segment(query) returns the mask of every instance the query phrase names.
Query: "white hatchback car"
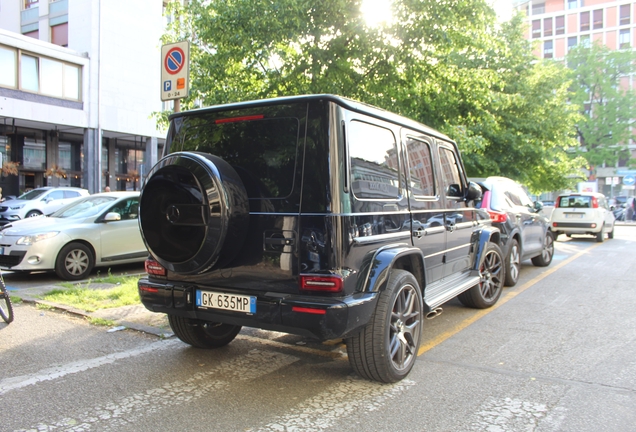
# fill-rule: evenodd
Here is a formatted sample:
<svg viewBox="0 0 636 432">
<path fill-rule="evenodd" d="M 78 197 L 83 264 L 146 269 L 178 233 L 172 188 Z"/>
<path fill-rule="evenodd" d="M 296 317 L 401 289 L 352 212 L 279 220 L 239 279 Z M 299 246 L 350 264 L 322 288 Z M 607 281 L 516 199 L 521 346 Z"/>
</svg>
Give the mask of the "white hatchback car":
<svg viewBox="0 0 636 432">
<path fill-rule="evenodd" d="M 550 226 L 556 240 L 561 233 L 570 236 L 574 234 L 593 235 L 598 242 L 603 242 L 605 238 L 606 233 L 610 239 L 614 237 L 614 228 L 615 218 L 612 211 L 609 208 L 607 200 L 603 194 L 589 192 L 587 193 L 576 193 L 562 194 L 557 198 L 554 209 L 552 213 Z"/>
<path fill-rule="evenodd" d="M 88 190 L 74 187 L 42 187 L 31 190 L 21 195 L 16 199 L 4 201 L 0 206 L 0 226 L 23 219 L 43 215 L 48 215 L 79 198 L 90 195 Z"/>
</svg>

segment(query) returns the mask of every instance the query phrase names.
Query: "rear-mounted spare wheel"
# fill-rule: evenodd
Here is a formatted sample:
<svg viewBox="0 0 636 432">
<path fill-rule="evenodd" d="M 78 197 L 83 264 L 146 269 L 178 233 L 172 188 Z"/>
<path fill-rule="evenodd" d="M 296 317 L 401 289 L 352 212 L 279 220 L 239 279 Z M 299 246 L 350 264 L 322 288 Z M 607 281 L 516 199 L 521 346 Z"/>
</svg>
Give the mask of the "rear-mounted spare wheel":
<svg viewBox="0 0 636 432">
<path fill-rule="evenodd" d="M 249 210 L 248 198 L 242 182 L 235 170 L 221 158 L 205 153 L 179 152 L 166 156 L 151 169 L 140 197 L 140 225 L 143 238 L 150 253 L 161 265 L 174 272 L 184 274 L 195 274 L 221 267 L 236 257 L 244 242 L 248 226 Z"/>
</svg>

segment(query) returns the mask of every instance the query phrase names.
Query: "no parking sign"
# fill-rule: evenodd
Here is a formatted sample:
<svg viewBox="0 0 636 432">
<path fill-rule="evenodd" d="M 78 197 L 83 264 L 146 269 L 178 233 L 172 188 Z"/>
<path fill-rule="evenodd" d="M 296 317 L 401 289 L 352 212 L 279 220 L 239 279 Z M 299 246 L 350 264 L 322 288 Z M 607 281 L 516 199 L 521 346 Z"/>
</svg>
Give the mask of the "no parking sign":
<svg viewBox="0 0 636 432">
<path fill-rule="evenodd" d="M 176 43 L 162 46 L 161 55 L 162 62 L 161 69 L 161 100 L 164 101 L 184 98 L 188 96 L 189 84 L 189 42 L 184 41 Z"/>
</svg>

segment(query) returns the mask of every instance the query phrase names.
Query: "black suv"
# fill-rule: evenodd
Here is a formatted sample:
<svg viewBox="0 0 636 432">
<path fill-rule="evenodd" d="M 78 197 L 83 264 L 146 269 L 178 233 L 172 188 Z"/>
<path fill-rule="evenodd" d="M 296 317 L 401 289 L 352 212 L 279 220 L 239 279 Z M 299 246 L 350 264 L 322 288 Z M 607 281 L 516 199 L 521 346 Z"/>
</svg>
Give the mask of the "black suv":
<svg viewBox="0 0 636 432">
<path fill-rule="evenodd" d="M 148 276 L 140 279 L 138 287 L 142 302 L 149 310 L 167 313 L 173 332 L 183 341 L 195 347 L 212 348 L 230 344 L 243 326 L 293 333 L 321 340 L 344 338 L 352 368 L 363 377 L 384 382 L 397 382 L 409 373 L 418 354 L 423 317 L 456 296 L 466 305 L 482 309 L 494 305 L 502 292 L 505 271 L 496 228 L 478 223 L 474 201 L 482 196 L 480 187 L 467 181 L 457 146 L 448 137 L 413 121 L 361 103 L 331 95 L 311 95 L 230 104 L 171 115 L 164 157 L 150 171 L 140 197 L 140 228 L 151 257 L 146 264 Z"/>
<path fill-rule="evenodd" d="M 506 286 L 514 286 L 518 280 L 522 261 L 530 259 L 535 266 L 547 266 L 551 263 L 554 252 L 554 239 L 549 226 L 549 220 L 541 214 L 542 204 L 531 200 L 522 185 L 508 178 L 502 177 L 489 177 L 482 180 L 474 179 L 484 190 L 482 199 L 477 201 L 476 206 L 487 211 L 490 216 L 493 225 L 501 231 L 501 241 L 500 245 L 503 252 L 506 265 L 505 282 Z"/>
</svg>

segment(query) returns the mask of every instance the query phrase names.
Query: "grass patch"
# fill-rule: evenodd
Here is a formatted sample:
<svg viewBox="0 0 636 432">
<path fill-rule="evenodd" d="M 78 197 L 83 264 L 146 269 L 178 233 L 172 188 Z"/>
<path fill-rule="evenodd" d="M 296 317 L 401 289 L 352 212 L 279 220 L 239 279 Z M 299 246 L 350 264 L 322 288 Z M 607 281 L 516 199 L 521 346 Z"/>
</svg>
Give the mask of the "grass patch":
<svg viewBox="0 0 636 432">
<path fill-rule="evenodd" d="M 109 277 L 93 279 L 85 283 L 76 285 L 64 283 L 60 289 L 56 289 L 45 294 L 41 298 L 45 300 L 73 307 L 88 312 L 93 312 L 97 310 L 139 304 L 140 300 L 138 295 L 137 286 L 138 276 L 116 276 L 109 275 Z M 116 284 L 115 286 L 107 288 L 97 288 L 92 285 L 96 283 L 103 283 Z"/>
<path fill-rule="evenodd" d="M 115 321 L 110 320 L 101 318 L 90 317 L 86 317 L 87 321 L 91 324 L 93 325 L 104 326 L 111 326 L 111 327 L 116 325 Z"/>
</svg>

